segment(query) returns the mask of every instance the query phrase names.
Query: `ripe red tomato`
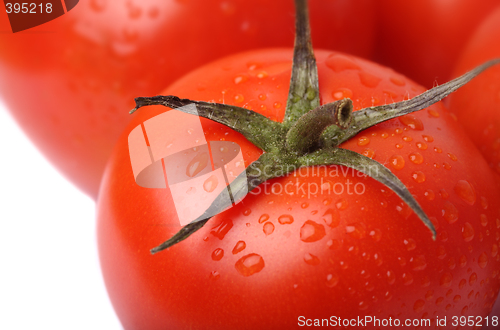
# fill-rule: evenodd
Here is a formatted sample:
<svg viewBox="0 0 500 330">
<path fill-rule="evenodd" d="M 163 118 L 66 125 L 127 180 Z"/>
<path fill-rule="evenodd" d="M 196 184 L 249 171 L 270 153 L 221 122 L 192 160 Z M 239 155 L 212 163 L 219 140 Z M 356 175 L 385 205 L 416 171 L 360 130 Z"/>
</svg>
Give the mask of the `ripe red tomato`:
<svg viewBox="0 0 500 330">
<path fill-rule="evenodd" d="M 458 55 L 477 25 L 499 4 L 498 0 L 487 0 L 478 2 L 473 0 L 409 0 L 405 1 L 393 0 L 380 0 L 378 4 L 379 30 L 375 58 L 378 62 L 391 67 L 430 89 L 437 82 L 441 84 L 451 79 L 450 74 Z"/>
<path fill-rule="evenodd" d="M 449 107 L 453 111 L 471 139 L 475 144 L 493 169 L 500 174 L 500 68 L 494 67 L 451 96 L 448 101 Z M 473 66 L 486 60 L 500 57 L 500 46 L 498 42 L 500 38 L 500 6 L 482 23 L 470 40 L 462 53 L 455 69 L 455 75 L 461 74 Z"/>
<path fill-rule="evenodd" d="M 102 271 L 111 300 L 125 329 L 174 329 L 197 328 L 224 329 L 291 329 L 324 318 L 334 321 L 370 316 L 385 320 L 430 319 L 458 316 L 487 316 L 500 288 L 499 269 L 500 213 L 499 196 L 486 163 L 440 102 L 424 110 L 372 127 L 340 146 L 366 155 L 384 164 L 401 179 L 437 227 L 437 238 L 434 242 L 429 231 L 402 200 L 380 183 L 341 167 L 291 174 L 262 185 L 240 203 L 211 219 L 204 227 L 184 241 L 154 256 L 148 251 L 180 230 L 170 189 L 144 189 L 135 183 L 129 159 L 128 134 L 137 125 L 165 111 L 161 106 L 150 107 L 139 110 L 119 140 L 105 172 L 98 203 L 98 242 Z M 192 72 L 162 92 L 166 95 L 244 106 L 279 121 L 283 119 L 290 79 L 292 51 L 272 49 L 239 54 L 212 63 Z M 353 99 L 354 109 L 401 100 L 422 93 L 423 88 L 391 70 L 358 58 L 334 52 L 318 51 L 317 56 L 321 104 L 348 97 Z M 201 118 L 206 140 L 233 141 L 240 145 L 247 165 L 263 153 L 239 134 L 222 125 Z M 296 188 L 291 191 L 284 189 L 290 183 Z"/>
<path fill-rule="evenodd" d="M 116 141 L 129 119 L 126 112 L 134 106 L 133 98 L 139 95 L 154 95 L 186 72 L 202 64 L 228 54 L 258 47 L 279 47 L 293 45 L 294 21 L 293 0 L 267 0 L 143 0 L 139 1 L 121 0 L 90 0 L 81 2 L 67 14 L 44 25 L 19 33 L 0 33 L 0 96 L 33 141 L 62 172 L 86 192 L 95 197 L 106 161 Z M 314 39 L 317 46 L 336 49 L 367 57 L 372 53 L 374 28 L 374 6 L 371 0 L 354 2 L 341 0 L 329 1 L 311 1 L 310 9 Z M 6 13 L 1 11 L 0 28 L 3 32 L 10 31 Z"/>
</svg>

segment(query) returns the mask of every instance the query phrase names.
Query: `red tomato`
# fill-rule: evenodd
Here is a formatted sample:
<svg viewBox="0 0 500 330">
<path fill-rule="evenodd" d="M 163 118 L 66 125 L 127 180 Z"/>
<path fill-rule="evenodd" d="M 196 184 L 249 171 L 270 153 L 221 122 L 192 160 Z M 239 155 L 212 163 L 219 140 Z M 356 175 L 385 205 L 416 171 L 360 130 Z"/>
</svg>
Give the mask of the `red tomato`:
<svg viewBox="0 0 500 330">
<path fill-rule="evenodd" d="M 258 186 L 259 194 L 249 194 L 242 202 L 211 219 L 204 227 L 184 241 L 156 255 L 150 255 L 149 250 L 169 238 L 180 229 L 170 189 L 144 189 L 135 183 L 131 168 L 127 141 L 129 132 L 144 121 L 166 111 L 163 107 L 150 107 L 139 110 L 119 141 L 104 174 L 98 205 L 98 242 L 102 271 L 111 300 L 125 329 L 283 329 L 300 328 L 317 319 L 328 318 L 331 322 L 369 315 L 383 320 L 430 319 L 458 316 L 487 316 L 500 288 L 498 247 L 500 236 L 498 193 L 487 165 L 441 103 L 422 111 L 372 127 L 340 146 L 366 155 L 388 166 L 410 190 L 437 228 L 437 240 L 433 241 L 430 232 L 402 200 L 380 183 L 343 167 L 291 174 Z M 245 106 L 276 120 L 282 120 L 287 99 L 292 59 L 292 51 L 272 49 L 234 55 L 195 70 L 162 92 L 166 95 Z M 423 88 L 391 70 L 358 58 L 333 52 L 317 51 L 320 95 L 323 104 L 347 97 L 352 98 L 355 109 L 402 100 L 422 92 Z M 240 145 L 247 165 L 262 153 L 239 134 L 224 126 L 202 119 L 206 139 L 232 141 Z M 290 182 L 295 188 L 291 192 L 284 189 Z"/>
<path fill-rule="evenodd" d="M 459 121 L 463 126 L 469 136 L 495 171 L 500 174 L 500 67 L 494 67 L 455 93 L 448 100 L 450 109 L 456 114 Z M 489 59 L 500 58 L 500 46 L 498 42 L 500 38 L 500 6 L 482 24 L 470 40 L 462 53 L 455 69 L 455 75 L 460 74 L 479 63 Z"/>
<path fill-rule="evenodd" d="M 477 25 L 499 4 L 499 0 L 485 0 L 480 2 L 472 0 L 404 0 L 382 0 L 378 2 L 379 8 L 379 31 L 375 55 L 376 61 L 389 66 L 429 88 L 435 86 L 436 81 L 441 84 L 451 79 L 450 74 L 458 55 Z"/>
<path fill-rule="evenodd" d="M 238 0 L 143 0 L 139 1 L 121 0 L 90 0 L 80 2 L 76 7 L 63 16 L 39 27 L 15 34 L 11 34 L 6 14 L 2 10 L 0 26 L 5 33 L 0 33 L 0 96 L 30 137 L 50 160 L 68 177 L 86 192 L 95 197 L 106 161 L 116 141 L 129 119 L 127 113 L 134 105 L 133 98 L 140 95 L 154 95 L 187 71 L 209 61 L 228 54 L 257 47 L 292 46 L 294 34 L 294 9 L 292 0 L 256 1 Z M 310 10 L 314 40 L 317 46 L 345 51 L 364 56 L 370 56 L 373 43 L 374 7 L 371 0 L 355 2 L 339 0 L 331 1 L 312 1 Z"/>
</svg>

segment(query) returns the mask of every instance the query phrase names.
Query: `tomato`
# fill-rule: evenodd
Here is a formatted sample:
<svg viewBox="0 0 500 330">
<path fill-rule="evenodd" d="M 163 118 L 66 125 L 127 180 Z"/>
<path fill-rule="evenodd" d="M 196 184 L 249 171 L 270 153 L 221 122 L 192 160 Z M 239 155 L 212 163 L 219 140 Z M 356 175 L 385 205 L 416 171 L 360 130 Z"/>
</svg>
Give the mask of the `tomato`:
<svg viewBox="0 0 500 330">
<path fill-rule="evenodd" d="M 499 4 L 498 0 L 487 0 L 479 2 L 472 0 L 410 0 L 406 1 L 390 0 L 380 0 L 378 4 L 379 30 L 375 58 L 378 62 L 391 67 L 423 85 L 430 88 L 437 83 L 441 84 L 453 78 L 450 74 L 458 55 L 477 25 Z"/>
<path fill-rule="evenodd" d="M 463 126 L 469 136 L 495 171 L 500 174 L 500 68 L 494 67 L 451 96 L 448 101 L 450 109 L 456 114 L 459 121 Z M 486 19 L 469 41 L 460 57 L 455 70 L 455 74 L 461 73 L 480 62 L 500 56 L 500 46 L 497 41 L 500 37 L 500 6 Z"/>
<path fill-rule="evenodd" d="M 346 167 L 309 167 L 262 184 L 235 206 L 213 217 L 205 226 L 185 240 L 153 256 L 148 251 L 179 231 L 180 226 L 170 189 L 143 188 L 136 184 L 130 163 L 128 133 L 146 120 L 165 112 L 166 108 L 157 106 L 139 109 L 118 142 L 104 173 L 98 205 L 98 245 L 103 276 L 113 305 L 125 329 L 283 329 L 300 328 L 325 318 L 335 322 L 371 316 L 383 321 L 446 318 L 450 323 L 453 316 L 487 316 L 500 289 L 498 244 L 500 239 L 500 198 L 487 164 L 442 104 L 438 103 L 423 110 L 369 128 L 340 146 L 368 156 L 386 165 L 407 187 L 437 228 L 436 240 L 406 204 L 385 186 Z M 196 69 L 165 90 L 161 94 L 235 105 L 253 110 L 277 121 L 283 120 L 291 74 L 292 50 L 270 49 L 237 54 Z M 373 63 L 337 52 L 316 51 L 321 104 L 349 97 L 356 109 L 403 100 L 421 93 L 424 89 L 396 72 Z M 233 141 L 241 147 L 246 166 L 257 159 L 262 152 L 242 136 L 229 128 L 202 118 L 206 141 Z M 187 120 L 176 123 L 188 133 L 191 127 Z"/>
<path fill-rule="evenodd" d="M 6 14 L 2 11 L 0 26 L 5 33 L 0 34 L 0 96 L 32 140 L 65 175 L 87 193 L 95 197 L 106 161 L 116 141 L 129 119 L 127 113 L 134 105 L 133 98 L 140 95 L 154 95 L 187 71 L 209 61 L 228 54 L 257 47 L 281 47 L 293 44 L 293 2 L 289 0 L 264 1 L 224 0 L 143 0 L 139 1 L 121 0 L 90 0 L 80 2 L 76 7 L 63 16 L 38 27 L 15 34 L 11 34 Z M 373 46 L 374 6 L 371 0 L 363 0 L 356 3 L 341 0 L 329 1 L 311 1 L 312 30 L 317 46 L 337 49 L 368 57 Z"/>
</svg>

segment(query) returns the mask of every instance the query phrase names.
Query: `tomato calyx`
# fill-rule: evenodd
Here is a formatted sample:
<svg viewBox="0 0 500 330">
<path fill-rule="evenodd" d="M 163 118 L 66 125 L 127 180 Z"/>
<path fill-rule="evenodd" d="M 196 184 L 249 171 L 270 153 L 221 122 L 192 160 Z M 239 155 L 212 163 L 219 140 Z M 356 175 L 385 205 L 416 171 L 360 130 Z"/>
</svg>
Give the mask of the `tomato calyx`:
<svg viewBox="0 0 500 330">
<path fill-rule="evenodd" d="M 150 105 L 161 105 L 206 118 L 224 125 L 240 133 L 252 143 L 264 151 L 259 159 L 250 164 L 231 184 L 230 190 L 231 200 L 221 194 L 201 216 L 194 220 L 165 242 L 150 250 L 153 254 L 168 248 L 182 241 L 204 226 L 213 214 L 217 214 L 243 199 L 246 194 L 267 180 L 286 175 L 302 167 L 318 165 L 342 165 L 359 171 L 382 183 L 393 191 L 412 209 L 431 232 L 434 240 L 436 236 L 435 227 L 406 187 L 392 172 L 379 162 L 358 153 L 338 147 L 362 131 L 382 122 L 423 109 L 441 100 L 468 82 L 490 66 L 500 63 L 500 59 L 490 61 L 447 83 L 433 88 L 411 99 L 386 105 L 365 108 L 354 112 L 351 99 L 345 99 L 320 106 L 317 68 L 311 42 L 307 10 L 307 0 L 296 0 L 296 36 L 291 80 L 285 116 L 282 123 L 273 121 L 251 110 L 230 105 L 197 101 L 170 96 L 140 97 L 135 99 L 136 105 L 131 114 L 142 107 Z"/>
</svg>

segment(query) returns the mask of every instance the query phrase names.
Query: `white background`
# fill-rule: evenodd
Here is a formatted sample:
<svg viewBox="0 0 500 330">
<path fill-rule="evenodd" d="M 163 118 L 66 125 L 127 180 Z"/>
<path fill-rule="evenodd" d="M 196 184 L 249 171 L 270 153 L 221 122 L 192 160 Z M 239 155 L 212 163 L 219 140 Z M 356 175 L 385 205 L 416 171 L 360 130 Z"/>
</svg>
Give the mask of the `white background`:
<svg viewBox="0 0 500 330">
<path fill-rule="evenodd" d="M 95 235 L 95 203 L 62 177 L 41 155 L 24 135 L 2 104 L 0 103 L 0 306 L 0 329 L 13 330 L 20 329 L 81 330 L 98 329 L 114 330 L 122 329 L 109 301 L 100 272 Z"/>
</svg>

